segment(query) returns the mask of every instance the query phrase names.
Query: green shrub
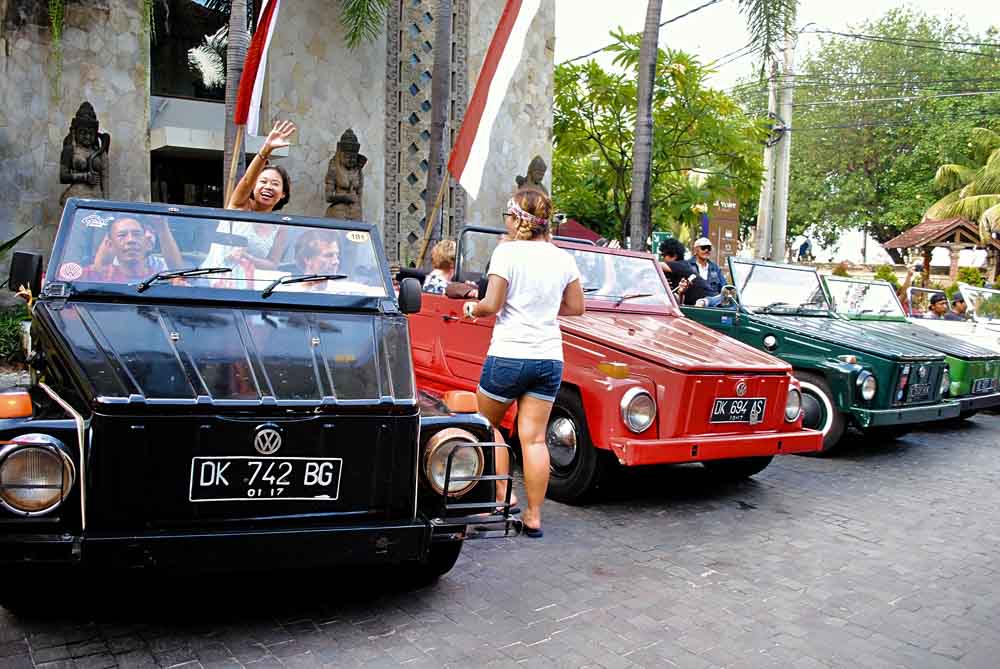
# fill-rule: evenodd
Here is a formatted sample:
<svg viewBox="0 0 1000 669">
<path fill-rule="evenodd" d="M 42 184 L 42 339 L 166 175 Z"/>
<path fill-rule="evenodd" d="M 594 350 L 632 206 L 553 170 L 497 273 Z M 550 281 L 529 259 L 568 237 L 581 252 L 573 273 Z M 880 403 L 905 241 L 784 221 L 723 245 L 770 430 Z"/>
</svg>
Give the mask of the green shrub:
<svg viewBox="0 0 1000 669">
<path fill-rule="evenodd" d="M 900 285 L 892 266 L 887 264 L 884 264 L 877 267 L 874 277 L 877 280 L 885 281 L 891 284 L 895 289 L 899 289 Z"/>
<path fill-rule="evenodd" d="M 977 268 L 969 267 L 963 267 L 958 270 L 957 281 L 959 282 L 968 284 L 968 285 L 981 287 L 985 285 L 985 280 L 982 274 Z"/>
<path fill-rule="evenodd" d="M 23 362 L 23 352 L 21 348 L 21 322 L 29 317 L 26 305 L 20 305 L 0 311 L 0 361 L 7 362 Z"/>
<path fill-rule="evenodd" d="M 832 275 L 840 277 L 848 277 L 849 273 L 845 262 L 841 262 L 831 271 Z"/>
</svg>

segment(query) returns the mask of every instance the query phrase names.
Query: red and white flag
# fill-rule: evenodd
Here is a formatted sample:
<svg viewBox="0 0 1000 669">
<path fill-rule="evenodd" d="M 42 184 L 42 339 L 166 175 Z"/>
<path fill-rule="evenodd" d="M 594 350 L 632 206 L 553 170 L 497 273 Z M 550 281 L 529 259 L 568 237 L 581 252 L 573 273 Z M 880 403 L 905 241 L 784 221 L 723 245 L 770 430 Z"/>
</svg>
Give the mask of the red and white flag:
<svg viewBox="0 0 1000 669">
<path fill-rule="evenodd" d="M 490 138 L 495 121 L 517 67 L 521 60 L 528 31 L 542 0 L 508 0 L 487 52 L 483 65 L 448 163 L 448 170 L 474 200 L 478 196 L 484 169 L 489 154 Z"/>
<path fill-rule="evenodd" d="M 268 50 L 273 35 L 281 0 L 264 0 L 255 31 L 248 48 L 247 55 L 239 86 L 234 117 L 234 122 L 237 126 L 246 125 L 246 134 L 255 136 L 258 130 L 260 105 Z"/>
</svg>

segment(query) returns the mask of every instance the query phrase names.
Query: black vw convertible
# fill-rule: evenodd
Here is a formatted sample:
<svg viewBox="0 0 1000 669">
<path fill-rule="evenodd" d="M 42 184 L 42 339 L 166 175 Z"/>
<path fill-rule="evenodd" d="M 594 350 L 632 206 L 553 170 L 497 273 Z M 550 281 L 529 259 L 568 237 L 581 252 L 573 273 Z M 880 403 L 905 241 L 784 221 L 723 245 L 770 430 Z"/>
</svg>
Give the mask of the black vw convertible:
<svg viewBox="0 0 1000 669">
<path fill-rule="evenodd" d="M 450 570 L 474 527 L 513 531 L 509 505 L 495 503 L 494 452 L 490 428 L 467 397 L 439 398 L 418 395 L 414 382 L 406 314 L 420 310 L 420 286 L 410 278 L 394 291 L 377 229 L 370 225 L 334 220 L 189 207 L 71 199 L 66 204 L 43 281 L 41 256 L 19 252 L 12 261 L 10 287 L 32 297 L 30 336 L 24 337 L 32 383 L 0 393 L 0 600 L 10 602 L 30 592 L 35 571 L 52 568 L 139 567 L 218 569 L 372 563 L 408 565 L 419 579 L 431 579 Z"/>
</svg>

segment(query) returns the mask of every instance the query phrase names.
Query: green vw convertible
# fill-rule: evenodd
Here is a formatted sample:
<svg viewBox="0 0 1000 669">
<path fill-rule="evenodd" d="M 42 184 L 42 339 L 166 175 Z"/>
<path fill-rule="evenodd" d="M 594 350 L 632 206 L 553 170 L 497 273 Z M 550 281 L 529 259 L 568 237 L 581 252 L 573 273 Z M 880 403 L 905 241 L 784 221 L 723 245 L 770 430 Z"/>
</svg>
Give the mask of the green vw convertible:
<svg viewBox="0 0 1000 669">
<path fill-rule="evenodd" d="M 734 303 L 714 308 L 683 307 L 684 315 L 791 363 L 802 387 L 803 425 L 824 432 L 824 451 L 833 450 L 849 425 L 872 437 L 895 438 L 920 423 L 959 416 L 960 403 L 943 399 L 952 386 L 945 355 L 919 344 L 873 330 L 864 324 L 842 319 L 832 309 L 818 274 L 814 268 L 732 258 L 728 259 L 735 287 Z"/>
<path fill-rule="evenodd" d="M 887 335 L 895 336 L 940 352 L 945 355 L 949 367 L 951 382 L 948 396 L 960 402 L 961 417 L 967 418 L 982 410 L 1000 405 L 1000 354 L 959 338 L 921 326 L 907 318 L 893 287 L 885 281 L 869 281 L 852 278 L 825 276 L 823 280 L 837 314 L 852 321 L 862 321 L 865 327 Z"/>
</svg>

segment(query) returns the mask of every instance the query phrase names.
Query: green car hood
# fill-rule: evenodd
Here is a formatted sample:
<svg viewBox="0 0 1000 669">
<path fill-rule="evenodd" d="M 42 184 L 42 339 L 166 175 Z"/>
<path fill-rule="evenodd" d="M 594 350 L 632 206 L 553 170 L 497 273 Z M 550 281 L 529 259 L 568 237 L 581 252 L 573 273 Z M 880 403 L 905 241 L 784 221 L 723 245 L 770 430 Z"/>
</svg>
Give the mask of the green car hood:
<svg viewBox="0 0 1000 669">
<path fill-rule="evenodd" d="M 853 322 L 861 327 L 901 338 L 913 343 L 965 361 L 977 361 L 1000 360 L 1000 354 L 953 336 L 938 332 L 914 323 L 897 321 L 865 320 Z"/>
<path fill-rule="evenodd" d="M 944 361 L 944 355 L 920 344 L 902 338 L 887 336 L 883 333 L 869 327 L 867 321 L 863 324 L 838 318 L 796 316 L 752 313 L 741 315 L 749 318 L 750 322 L 785 331 L 789 334 L 816 339 L 833 345 L 851 348 L 886 359 L 905 362 L 910 361 Z"/>
</svg>

